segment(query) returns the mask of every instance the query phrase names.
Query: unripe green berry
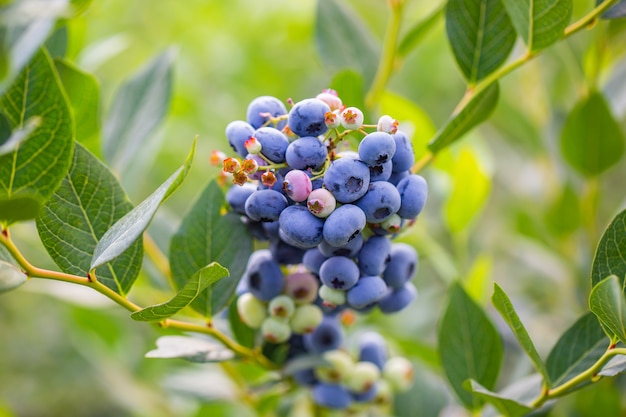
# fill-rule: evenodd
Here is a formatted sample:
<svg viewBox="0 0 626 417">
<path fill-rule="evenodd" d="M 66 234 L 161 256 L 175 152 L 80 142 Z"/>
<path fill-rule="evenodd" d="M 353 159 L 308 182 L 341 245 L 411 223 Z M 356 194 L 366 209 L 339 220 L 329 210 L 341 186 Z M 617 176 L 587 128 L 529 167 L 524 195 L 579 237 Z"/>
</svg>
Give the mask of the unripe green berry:
<svg viewBox="0 0 626 417">
<path fill-rule="evenodd" d="M 258 329 L 267 316 L 267 308 L 263 302 L 259 300 L 250 293 L 243 293 L 237 300 L 237 311 L 242 322 L 251 328 Z"/>
<path fill-rule="evenodd" d="M 380 379 L 378 382 L 377 391 L 375 396 L 372 402 L 377 405 L 382 406 L 386 405 L 391 404 L 393 397 L 393 391 L 389 382 L 384 379 Z"/>
<path fill-rule="evenodd" d="M 396 391 L 405 391 L 412 385 L 414 374 L 414 369 L 412 363 L 407 359 L 403 357 L 395 357 L 389 359 L 385 364 L 383 370 L 383 376 L 386 381 L 388 381 L 392 389 Z"/>
<path fill-rule="evenodd" d="M 326 306 L 331 307 L 335 307 L 346 303 L 346 292 L 341 290 L 335 289 L 325 285 L 322 285 L 319 290 L 319 295 L 323 301 Z"/>
<path fill-rule="evenodd" d="M 295 310 L 295 305 L 294 300 L 290 297 L 286 295 L 279 295 L 270 300 L 268 307 L 269 314 L 274 317 L 285 319 L 290 318 L 293 314 Z"/>
<path fill-rule="evenodd" d="M 288 323 L 282 319 L 275 317 L 267 317 L 263 322 L 261 326 L 261 331 L 265 340 L 271 343 L 282 343 L 288 340 L 291 335 L 291 329 Z"/>
<path fill-rule="evenodd" d="M 349 390 L 356 393 L 362 393 L 373 387 L 380 377 L 380 371 L 376 365 L 370 362 L 361 361 L 356 363 L 352 371 L 346 378 L 346 385 Z"/>
<path fill-rule="evenodd" d="M 324 382 L 334 383 L 338 383 L 345 379 L 352 372 L 354 365 L 354 361 L 350 355 L 346 352 L 341 350 L 330 350 L 322 354 L 323 360 L 329 364 L 327 365 L 323 365 L 315 368 L 315 374 L 317 378 Z"/>
<path fill-rule="evenodd" d="M 291 329 L 294 333 L 299 334 L 311 333 L 322 322 L 323 316 L 322 310 L 317 306 L 313 304 L 305 304 L 303 305 L 297 306 L 293 315 L 290 320 Z"/>
</svg>

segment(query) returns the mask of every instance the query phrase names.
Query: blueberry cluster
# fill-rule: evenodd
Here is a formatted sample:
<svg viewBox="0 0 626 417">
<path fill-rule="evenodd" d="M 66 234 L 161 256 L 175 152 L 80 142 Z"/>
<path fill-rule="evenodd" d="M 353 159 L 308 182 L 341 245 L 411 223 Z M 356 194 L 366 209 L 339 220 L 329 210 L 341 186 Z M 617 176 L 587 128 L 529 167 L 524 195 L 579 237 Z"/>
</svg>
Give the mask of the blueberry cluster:
<svg viewBox="0 0 626 417">
<path fill-rule="evenodd" d="M 313 398 L 319 404 L 334 408 L 344 408 L 353 401 L 368 402 L 391 391 L 384 386 L 398 384 L 398 376 L 380 377 L 398 371 L 386 371 L 380 347 L 361 349 L 365 359 L 349 362 L 341 349 L 341 331 L 336 313 L 349 308 L 364 313 L 376 307 L 384 313 L 395 313 L 405 308 L 416 298 L 417 292 L 411 280 L 417 270 L 418 256 L 412 246 L 390 240 L 402 229 L 411 225 L 423 209 L 427 195 L 427 185 L 423 177 L 412 173 L 414 154 L 410 140 L 398 127 L 397 121 L 385 114 L 373 125 L 364 124 L 364 115 L 359 108 L 345 106 L 334 91 L 326 90 L 316 96 L 294 103 L 289 101 L 290 110 L 278 99 L 268 96 L 258 97 L 249 104 L 246 119 L 231 122 L 226 129 L 226 138 L 237 156 L 213 155 L 223 163 L 223 178 L 231 178 L 233 183 L 227 192 L 226 199 L 232 211 L 238 213 L 256 239 L 269 242 L 268 248 L 256 251 L 248 260 L 245 274 L 240 285 L 237 310 L 242 321 L 253 329 L 259 329 L 265 341 L 273 344 L 301 342 L 304 353 L 324 356 L 328 367 L 308 370 L 311 377 L 307 386 L 314 380 Z M 355 137 L 359 140 L 357 150 L 349 149 Z M 369 351 L 376 352 L 377 361 L 367 359 Z"/>
</svg>

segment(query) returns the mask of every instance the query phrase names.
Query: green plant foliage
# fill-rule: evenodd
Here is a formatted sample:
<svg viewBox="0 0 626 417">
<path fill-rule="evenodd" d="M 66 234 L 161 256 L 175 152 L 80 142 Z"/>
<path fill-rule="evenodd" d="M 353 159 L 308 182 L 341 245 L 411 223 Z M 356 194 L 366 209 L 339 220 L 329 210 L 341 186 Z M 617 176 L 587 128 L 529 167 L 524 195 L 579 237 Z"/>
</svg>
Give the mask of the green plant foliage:
<svg viewBox="0 0 626 417">
<path fill-rule="evenodd" d="M 251 348 L 256 345 L 256 331 L 247 326 L 240 318 L 237 309 L 237 297 L 235 297 L 228 308 L 228 319 L 232 333 L 236 341 L 244 346 Z"/>
<path fill-rule="evenodd" d="M 516 37 L 515 31 L 507 14 L 500 0 L 484 0 L 478 1 L 452 0 L 447 3 L 446 14 L 446 30 L 456 60 L 470 85 L 484 78 L 503 64 L 512 50 Z"/>
<path fill-rule="evenodd" d="M 626 274 L 626 237 L 626 209 L 615 217 L 605 231 L 602 236 L 596 250 L 593 262 L 591 276 L 592 286 L 596 286 L 606 277 L 610 275 L 616 275 L 623 284 Z"/>
<path fill-rule="evenodd" d="M 116 179 L 107 167 L 80 145 L 76 144 L 71 168 L 67 175 L 45 206 L 37 220 L 39 236 L 47 251 L 62 271 L 80 276 L 86 277 L 91 269 L 90 264 L 98 242 L 113 225 L 117 221 L 130 212 L 133 207 Z M 99 281 L 120 294 L 127 294 L 141 269 L 143 251 L 141 242 L 135 242 L 124 250 L 122 254 L 111 262 L 96 269 L 96 275 Z"/>
<path fill-rule="evenodd" d="M 510 417 L 520 417 L 525 415 L 532 411 L 532 408 L 513 399 L 504 397 L 485 388 L 474 380 L 470 380 L 465 384 L 466 388 L 478 397 L 491 404 L 504 415 Z"/>
<path fill-rule="evenodd" d="M 204 338 L 200 338 L 183 336 L 163 336 L 156 341 L 157 349 L 149 351 L 146 355 L 147 358 L 181 358 L 193 362 L 203 363 L 212 362 L 219 362 L 233 359 L 234 353 L 230 350 L 224 348 L 224 347 Z"/>
<path fill-rule="evenodd" d="M 41 123 L 41 118 L 37 116 L 36 117 L 32 117 L 25 122 L 23 128 L 19 128 L 11 132 L 7 122 L 5 125 L 6 118 L 1 117 L 0 121 L 7 130 L 6 135 L 3 134 L 6 138 L 0 147 L 0 156 L 15 152 L 24 141 L 28 140 L 36 129 Z"/>
<path fill-rule="evenodd" d="M 403 36 L 399 43 L 397 52 L 400 57 L 404 57 L 407 55 L 421 43 L 428 34 L 432 32 L 441 21 L 443 16 L 445 3 L 440 3 L 442 4 L 424 18 L 415 23 Z"/>
<path fill-rule="evenodd" d="M 26 282 L 28 278 L 26 274 L 17 267 L 10 263 L 0 259 L 0 293 L 10 291 L 18 287 Z"/>
<path fill-rule="evenodd" d="M 524 42 L 527 46 L 529 51 L 536 51 L 547 47 L 553 44 L 560 39 L 563 35 L 564 30 L 569 22 L 572 12 L 572 0 L 503 0 L 503 3 L 509 14 L 513 24 Z"/>
<path fill-rule="evenodd" d="M 11 222 L 35 218 L 44 202 L 50 197 L 69 169 L 73 148 L 72 117 L 51 60 L 45 51 L 40 50 L 17 78 L 13 84 L 0 99 L 0 111 L 9 123 L 9 127 L 12 131 L 23 129 L 35 120 L 39 120 L 37 128 L 29 135 L 29 140 L 25 142 L 16 150 L 11 153 L 0 156 L 0 221 Z"/>
<path fill-rule="evenodd" d="M 608 103 L 601 93 L 594 91 L 577 103 L 567 117 L 560 139 L 561 151 L 566 160 L 572 167 L 585 176 L 590 177 L 597 176 L 618 162 L 624 153 L 624 148 L 626 139 L 619 124 L 611 113 Z"/>
<path fill-rule="evenodd" d="M 142 235 L 148 226 L 160 205 L 181 185 L 189 173 L 195 152 L 196 141 L 195 139 L 192 148 L 183 165 L 177 170 L 156 190 L 147 198 L 114 224 L 101 238 L 95 248 L 89 269 L 92 270 L 113 260 L 119 256 L 135 243 Z"/>
<path fill-rule="evenodd" d="M 612 274 L 594 286 L 591 292 L 589 300 L 590 309 L 597 317 L 602 324 L 605 331 L 610 338 L 618 338 L 622 343 L 626 343 L 626 297 L 623 292 L 623 286 L 618 277 Z"/>
<path fill-rule="evenodd" d="M 245 269 L 245 261 L 252 252 L 252 241 L 245 227 L 234 213 L 225 214 L 221 212 L 225 202 L 224 195 L 215 181 L 211 181 L 206 187 L 184 218 L 180 227 L 172 238 L 169 255 L 174 281 L 179 289 L 184 287 L 189 279 L 201 268 L 214 261 L 227 268 L 230 273 L 229 278 L 223 279 L 203 292 L 192 302 L 191 306 L 202 315 L 209 317 L 222 310 L 233 300 L 236 287 Z"/>
<path fill-rule="evenodd" d="M 131 314 L 131 318 L 138 321 L 159 321 L 168 318 L 172 316 L 190 304 L 199 294 L 218 281 L 228 276 L 228 270 L 217 263 L 213 262 L 195 273 L 172 299 L 164 303 L 144 308 Z"/>
<path fill-rule="evenodd" d="M 503 347 L 501 338 L 497 331 L 482 309 L 470 298 L 460 284 L 454 283 L 452 288 L 448 303 L 438 331 L 438 341 L 442 366 L 453 389 L 464 404 L 469 407 L 475 409 L 481 404 L 480 400 L 465 389 L 463 385 L 466 380 L 473 379 L 488 389 L 493 389 L 500 369 L 503 355 Z"/>
</svg>

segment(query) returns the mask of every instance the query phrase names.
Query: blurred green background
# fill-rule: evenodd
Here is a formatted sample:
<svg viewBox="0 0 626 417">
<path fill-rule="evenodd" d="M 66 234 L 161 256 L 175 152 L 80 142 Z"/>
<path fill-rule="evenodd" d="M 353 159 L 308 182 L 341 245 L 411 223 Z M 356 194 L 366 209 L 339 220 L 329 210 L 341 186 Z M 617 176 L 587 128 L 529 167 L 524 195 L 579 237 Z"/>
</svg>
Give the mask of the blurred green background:
<svg viewBox="0 0 626 417">
<path fill-rule="evenodd" d="M 435 349 L 436 330 L 450 282 L 461 278 L 472 295 L 492 313 L 489 298 L 495 280 L 507 291 L 544 358 L 563 330 L 586 310 L 590 267 L 595 246 L 607 222 L 626 204 L 624 183 L 626 164 L 623 160 L 597 179 L 585 180 L 568 166 L 559 152 L 559 136 L 566 114 L 591 87 L 606 92 L 614 114 L 626 131 L 626 25 L 623 20 L 600 25 L 557 45 L 501 82 L 501 99 L 491 120 L 445 152 L 422 173 L 430 183 L 429 203 L 418 223 L 399 238 L 416 246 L 421 256 L 420 270 L 414 281 L 421 293 L 415 305 L 398 315 L 359 317 L 352 334 L 371 327 L 385 333 L 395 351 L 411 357 L 418 366 L 416 388 L 399 400 L 397 416 L 463 415 L 443 382 Z M 96 0 L 82 16 L 70 20 L 68 58 L 80 68 L 97 76 L 101 89 L 101 115 L 106 115 L 119 85 L 149 60 L 171 46 L 176 50 L 172 106 L 166 119 L 151 141 L 154 152 L 147 151 L 134 160 L 139 174 L 121 179 L 132 202 L 139 203 L 181 164 L 196 133 L 200 138 L 195 166 L 185 184 L 161 209 L 150 232 L 166 253 L 169 237 L 199 191 L 219 172 L 207 162 L 212 149 L 229 150 L 223 132 L 229 121 L 244 118 L 247 104 L 258 95 L 273 95 L 283 100 L 308 98 L 330 85 L 337 71 L 324 65 L 315 44 L 316 1 Z M 97 295 L 60 283 L 31 280 L 16 291 L 0 296 L 0 416 L 38 417 L 49 416 L 185 416 L 256 415 L 235 400 L 236 390 L 216 365 L 192 365 L 182 361 L 143 358 L 165 331 L 132 321 L 126 312 Z M 441 16 L 429 34 L 397 67 L 381 109 L 401 119 L 403 128 L 414 133 L 417 153 L 423 153 L 425 142 L 445 121 L 464 92 L 464 83 L 447 43 Z M 617 377 L 559 402 L 548 414 L 555 416 L 625 416 L 625 380 Z M 380 0 L 352 0 L 343 2 L 365 22 L 380 45 L 386 24 L 387 2 Z M 55 268 L 38 239 L 33 223 L 13 226 L 11 235 L 36 266 Z M 505 336 L 508 358 L 500 379 L 502 387 L 531 371 L 507 327 L 493 314 L 494 320 Z M 131 297 L 149 303 L 167 298 L 164 282 L 148 262 Z M 441 2 L 407 1 L 404 23 L 406 29 L 436 10 Z M 593 7 L 594 1 L 575 0 L 574 20 Z M 258 371 L 243 367 L 243 373 L 257 379 Z M 378 108 L 366 114 L 367 120 L 376 121 Z M 272 399 L 266 407 L 271 411 L 280 399 Z"/>
</svg>

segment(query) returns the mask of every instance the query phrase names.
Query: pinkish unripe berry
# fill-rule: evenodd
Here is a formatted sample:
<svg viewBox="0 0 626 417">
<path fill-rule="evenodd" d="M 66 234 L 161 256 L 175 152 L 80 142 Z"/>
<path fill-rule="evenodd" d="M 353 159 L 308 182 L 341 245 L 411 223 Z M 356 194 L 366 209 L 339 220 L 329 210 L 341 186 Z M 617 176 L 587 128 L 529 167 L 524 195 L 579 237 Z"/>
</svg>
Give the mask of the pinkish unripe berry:
<svg viewBox="0 0 626 417">
<path fill-rule="evenodd" d="M 382 115 L 379 119 L 377 126 L 377 131 L 382 132 L 393 134 L 397 133 L 398 127 L 399 124 L 397 120 L 388 115 Z"/>
<path fill-rule="evenodd" d="M 251 136 L 249 139 L 244 142 L 244 145 L 249 154 L 256 154 L 260 153 L 262 149 L 262 145 L 261 144 L 256 138 Z"/>
<path fill-rule="evenodd" d="M 291 170 L 284 176 L 283 189 L 289 198 L 296 202 L 301 202 L 306 200 L 312 190 L 312 184 L 310 178 L 304 171 L 298 170 Z"/>
<path fill-rule="evenodd" d="M 319 286 L 317 278 L 309 272 L 296 272 L 288 275 L 286 278 L 284 292 L 292 298 L 293 298 L 296 304 L 313 303 L 317 297 L 317 294 Z"/>
<path fill-rule="evenodd" d="M 325 218 L 329 215 L 335 210 L 336 206 L 336 200 L 334 196 L 326 189 L 322 188 L 317 188 L 319 189 L 312 190 L 308 197 L 307 202 L 307 207 L 311 213 L 317 217 L 321 218 Z"/>
<path fill-rule="evenodd" d="M 340 109 L 343 105 L 342 101 L 337 95 L 336 91 L 328 89 L 317 95 L 316 98 L 324 102 L 329 106 L 331 110 L 335 110 Z"/>
<path fill-rule="evenodd" d="M 324 119 L 326 124 L 329 129 L 333 129 L 338 128 L 341 124 L 341 119 L 340 115 L 338 111 L 330 111 L 325 114 L 325 115 Z"/>
</svg>

